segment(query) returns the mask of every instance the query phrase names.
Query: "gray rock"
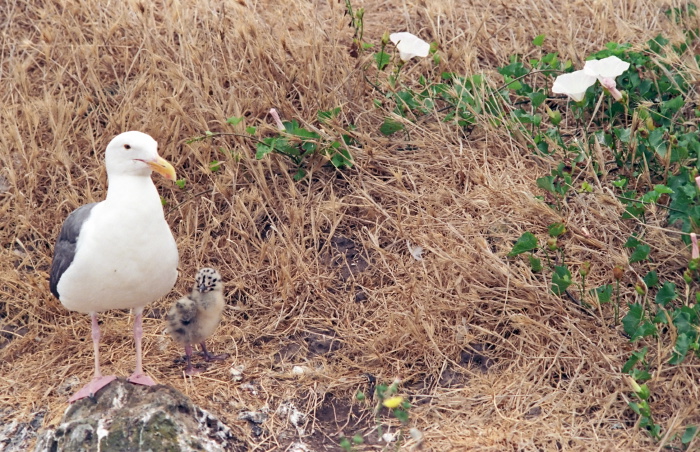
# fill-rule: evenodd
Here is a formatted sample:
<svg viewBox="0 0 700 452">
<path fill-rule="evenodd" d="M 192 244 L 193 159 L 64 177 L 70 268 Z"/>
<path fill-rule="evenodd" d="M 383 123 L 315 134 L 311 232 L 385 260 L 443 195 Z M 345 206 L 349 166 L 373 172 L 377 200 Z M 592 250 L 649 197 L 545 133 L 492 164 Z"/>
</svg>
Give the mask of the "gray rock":
<svg viewBox="0 0 700 452">
<path fill-rule="evenodd" d="M 59 426 L 40 434 L 34 452 L 77 451 L 98 451 L 103 452 L 120 451 L 170 451 L 174 452 L 197 451 L 248 451 L 244 442 L 234 437 L 230 429 L 205 410 L 198 408 L 183 394 L 171 387 L 162 385 L 149 387 L 132 384 L 121 378 L 114 381 L 97 393 L 95 397 L 79 400 L 68 408 Z"/>
</svg>

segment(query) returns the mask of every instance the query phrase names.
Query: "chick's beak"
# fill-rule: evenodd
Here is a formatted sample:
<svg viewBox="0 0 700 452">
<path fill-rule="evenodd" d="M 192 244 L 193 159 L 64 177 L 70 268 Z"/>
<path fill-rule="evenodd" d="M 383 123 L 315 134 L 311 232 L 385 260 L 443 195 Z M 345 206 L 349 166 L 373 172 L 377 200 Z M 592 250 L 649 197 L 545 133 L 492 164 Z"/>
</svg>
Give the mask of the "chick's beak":
<svg viewBox="0 0 700 452">
<path fill-rule="evenodd" d="M 176 173 L 174 167 L 167 161 L 161 157 L 158 157 L 155 161 L 151 161 L 145 162 L 152 170 L 160 174 L 167 179 L 172 181 L 176 181 Z"/>
</svg>

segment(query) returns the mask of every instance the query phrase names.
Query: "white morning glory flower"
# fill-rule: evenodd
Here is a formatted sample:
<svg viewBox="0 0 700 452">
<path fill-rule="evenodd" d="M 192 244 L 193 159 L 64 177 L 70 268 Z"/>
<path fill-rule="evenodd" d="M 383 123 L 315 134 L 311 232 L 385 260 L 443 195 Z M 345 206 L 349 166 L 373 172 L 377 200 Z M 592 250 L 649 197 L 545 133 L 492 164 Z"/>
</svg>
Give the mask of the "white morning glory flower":
<svg viewBox="0 0 700 452">
<path fill-rule="evenodd" d="M 622 95 L 616 87 L 615 78 L 625 72 L 629 68 L 630 63 L 624 61 L 615 56 L 612 56 L 598 60 L 590 60 L 586 62 L 583 70 L 576 71 L 568 74 L 564 74 L 557 77 L 552 88 L 552 92 L 559 94 L 566 94 L 575 101 L 581 101 L 585 95 L 585 91 L 598 80 L 610 93 L 617 100 L 622 99 Z"/>
<path fill-rule="evenodd" d="M 630 63 L 624 61 L 615 56 L 611 56 L 606 58 L 598 60 L 590 60 L 585 63 L 584 70 L 590 74 L 596 76 L 600 82 L 610 93 L 618 101 L 622 99 L 622 95 L 616 87 L 615 78 L 625 72 L 629 68 Z"/>
<path fill-rule="evenodd" d="M 606 58 L 598 60 L 590 60 L 585 62 L 584 71 L 594 76 L 600 80 L 604 78 L 609 78 L 613 79 L 625 72 L 629 68 L 630 63 L 624 61 L 615 56 L 611 56 Z"/>
<path fill-rule="evenodd" d="M 398 33 L 391 33 L 390 38 L 391 42 L 395 44 L 399 52 L 401 60 L 405 62 L 416 56 L 423 57 L 428 57 L 430 50 L 430 44 L 414 35 L 408 32 L 400 32 Z"/>
<path fill-rule="evenodd" d="M 597 79 L 596 77 L 583 70 L 579 70 L 574 72 L 560 75 L 556 78 L 552 87 L 552 93 L 565 94 L 575 101 L 580 102 L 583 98 L 587 89 L 595 83 Z"/>
</svg>

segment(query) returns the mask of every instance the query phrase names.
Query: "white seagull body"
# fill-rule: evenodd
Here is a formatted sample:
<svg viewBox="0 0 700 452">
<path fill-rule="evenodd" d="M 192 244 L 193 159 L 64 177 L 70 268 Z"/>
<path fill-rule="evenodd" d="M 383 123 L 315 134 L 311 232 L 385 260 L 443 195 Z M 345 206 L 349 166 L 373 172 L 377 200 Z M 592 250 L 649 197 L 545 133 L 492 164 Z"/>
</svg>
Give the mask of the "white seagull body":
<svg viewBox="0 0 700 452">
<path fill-rule="evenodd" d="M 143 307 L 168 293 L 175 284 L 177 277 L 178 253 L 175 241 L 164 216 L 160 197 L 150 176 L 153 169 L 171 180 L 175 180 L 175 172 L 172 166 L 158 155 L 156 142 L 148 135 L 133 131 L 118 135 L 109 144 L 105 153 L 109 187 L 105 201 L 85 205 L 72 212 L 64 223 L 56 244 L 50 276 L 51 291 L 67 309 L 91 314 L 93 322 L 93 340 L 95 352 L 95 379 L 69 400 L 74 401 L 93 394 L 116 377 L 102 377 L 99 368 L 99 329 L 96 313 L 112 309 L 134 309 L 136 315 L 134 329 L 136 348 L 136 370 L 129 380 L 139 384 L 155 384 L 143 373 L 141 363 L 141 327 Z"/>
</svg>

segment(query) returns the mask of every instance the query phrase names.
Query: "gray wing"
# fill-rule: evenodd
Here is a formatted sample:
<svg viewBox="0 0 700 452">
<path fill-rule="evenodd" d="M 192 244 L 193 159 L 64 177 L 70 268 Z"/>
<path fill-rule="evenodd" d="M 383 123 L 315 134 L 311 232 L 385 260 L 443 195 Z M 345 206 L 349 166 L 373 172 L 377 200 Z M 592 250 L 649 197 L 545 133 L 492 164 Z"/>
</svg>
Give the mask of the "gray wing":
<svg viewBox="0 0 700 452">
<path fill-rule="evenodd" d="M 53 295 L 60 299 L 57 287 L 61 277 L 70 265 L 74 259 L 77 242 L 83 224 L 89 217 L 92 210 L 98 203 L 91 203 L 82 206 L 72 212 L 66 219 L 59 234 L 54 250 L 54 254 L 50 271 L 50 289 Z"/>
</svg>

